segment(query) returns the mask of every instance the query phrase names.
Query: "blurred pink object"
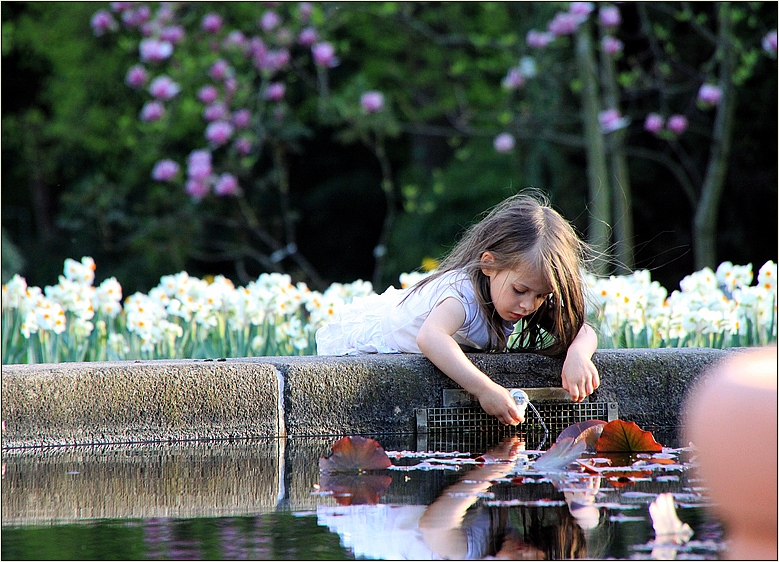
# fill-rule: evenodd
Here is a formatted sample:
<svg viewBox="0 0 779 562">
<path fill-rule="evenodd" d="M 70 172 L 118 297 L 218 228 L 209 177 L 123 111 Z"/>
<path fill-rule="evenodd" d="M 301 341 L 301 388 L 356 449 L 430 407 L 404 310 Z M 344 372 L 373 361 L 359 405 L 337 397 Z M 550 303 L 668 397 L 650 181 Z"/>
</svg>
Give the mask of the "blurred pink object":
<svg viewBox="0 0 779 562">
<path fill-rule="evenodd" d="M 515 139 L 511 134 L 507 133 L 503 133 L 496 136 L 493 142 L 494 148 L 498 153 L 504 154 L 511 152 L 515 146 Z"/>
<path fill-rule="evenodd" d="M 703 84 L 700 88 L 698 94 L 698 98 L 701 102 L 712 105 L 718 105 L 722 97 L 722 92 L 720 88 L 711 84 Z"/>
<path fill-rule="evenodd" d="M 687 129 L 688 125 L 688 121 L 686 117 L 682 115 L 677 114 L 671 116 L 668 120 L 667 125 L 668 129 L 677 135 L 681 135 Z"/>
<path fill-rule="evenodd" d="M 618 7 L 614 6 L 604 6 L 599 11 L 599 20 L 601 24 L 606 27 L 615 27 L 621 24 L 621 16 Z"/>
<path fill-rule="evenodd" d="M 663 127 L 665 123 L 663 118 L 659 114 L 655 113 L 651 113 L 646 116 L 644 125 L 644 129 L 656 135 Z"/>
<path fill-rule="evenodd" d="M 725 526 L 726 558 L 746 560 L 777 560 L 777 351 L 776 345 L 729 353 L 726 359 L 709 369 L 692 390 L 684 408 L 684 438 L 697 450 L 699 475 L 708 489 L 712 510 Z"/>
<path fill-rule="evenodd" d="M 382 110 L 384 106 L 384 97 L 382 93 L 377 91 L 369 91 L 362 94 L 360 101 L 363 110 L 367 113 L 376 113 Z"/>
</svg>

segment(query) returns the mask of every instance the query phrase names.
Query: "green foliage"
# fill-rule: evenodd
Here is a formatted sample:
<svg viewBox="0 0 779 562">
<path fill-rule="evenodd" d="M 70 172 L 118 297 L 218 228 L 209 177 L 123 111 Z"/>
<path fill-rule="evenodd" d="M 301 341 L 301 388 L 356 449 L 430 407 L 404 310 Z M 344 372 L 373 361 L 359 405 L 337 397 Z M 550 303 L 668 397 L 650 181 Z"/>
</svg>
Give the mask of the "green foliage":
<svg viewBox="0 0 779 562">
<path fill-rule="evenodd" d="M 322 72 L 312 65 L 309 50 L 293 44 L 291 66 L 278 74 L 258 70 L 239 51 L 217 52 L 199 24 L 204 13 L 217 12 L 225 19 L 224 33 L 238 28 L 248 36 L 262 35 L 256 22 L 269 8 L 279 12 L 294 35 L 303 25 L 297 3 L 181 3 L 178 20 L 187 31 L 172 60 L 148 67 L 155 74 L 168 73 L 182 88 L 159 123 L 141 123 L 138 114 L 149 93 L 130 89 L 123 81 L 128 68 L 138 62 L 138 33 L 124 30 L 95 37 L 88 23 L 96 10 L 110 8 L 109 3 L 3 3 L 3 64 L 20 87 L 4 89 L 3 120 L 4 200 L 22 217 L 27 212 L 30 235 L 14 223 L 12 233 L 26 259 L 29 277 L 40 284 L 64 256 L 90 254 L 134 289 L 147 290 L 161 275 L 183 269 L 199 274 L 219 272 L 238 276 L 243 283 L 263 271 L 283 270 L 310 281 L 318 276 L 299 259 L 271 262 L 268 257 L 291 242 L 312 248 L 322 245 L 294 238 L 301 225 L 317 223 L 317 207 L 300 201 L 326 201 L 330 186 L 361 178 L 355 189 L 392 191 L 398 213 L 382 282 L 393 283 L 398 272 L 417 268 L 423 256 L 440 256 L 463 227 L 490 204 L 529 184 L 547 190 L 584 232 L 588 199 L 581 133 L 581 85 L 574 59 L 572 36 L 559 37 L 547 49 L 531 49 L 524 40 L 530 29 L 541 30 L 569 3 L 314 2 L 310 21 L 323 39 L 334 43 L 340 65 Z M 657 164 L 682 153 L 678 166 L 694 178 L 705 173 L 714 113 L 697 110 L 691 102 L 700 83 L 715 76 L 720 59 L 712 4 L 658 3 L 620 6 L 633 19 L 622 35 L 627 47 L 617 62 L 620 109 L 632 120 L 626 135 L 630 148 L 653 151 L 652 167 L 630 157 L 636 200 L 648 201 L 658 185 L 671 184 L 674 204 L 684 197 L 672 176 Z M 233 105 L 253 108 L 259 120 L 246 134 L 256 149 L 244 156 L 224 147 L 213 150 L 215 173 L 230 171 L 239 178 L 243 193 L 235 199 L 210 198 L 195 205 L 181 185 L 151 181 L 150 170 L 163 157 L 182 163 L 194 148 L 204 148 L 202 106 L 196 95 L 212 62 L 221 56 L 230 61 L 240 82 Z M 757 159 L 753 138 L 776 138 L 773 120 L 751 118 L 750 107 L 775 107 L 775 64 L 759 48 L 761 36 L 776 26 L 776 6 L 761 2 L 731 4 L 732 43 L 739 59 L 732 81 L 738 86 L 739 120 L 728 189 L 767 189 L 776 183 L 769 162 Z M 344 156 L 332 157 L 339 177 L 298 175 L 289 166 L 306 167 L 319 147 L 335 139 L 343 143 Z M 692 125 L 683 138 L 665 132 L 650 138 L 640 125 L 649 111 L 687 114 Z M 749 237 L 750 243 L 731 246 L 761 254 L 741 261 L 772 258 L 776 246 L 748 230 L 761 222 L 740 218 L 730 239 Z M 539 71 L 521 89 L 505 90 L 501 80 L 526 56 L 532 57 Z M 668 213 L 666 204 L 635 238 L 639 244 L 655 239 L 656 231 L 688 229 L 689 216 L 670 226 L 661 222 Z M 360 94 L 370 89 L 385 94 L 385 111 L 368 115 L 359 107 Z M 488 140 L 505 131 L 518 138 L 513 155 L 496 155 Z M 261 96 L 271 80 L 283 80 L 287 88 L 284 101 L 273 108 Z M 359 231 L 361 218 L 340 217 L 327 228 Z M 359 144 L 373 151 L 357 172 L 351 157 Z M 338 256 L 301 256 L 310 261 L 331 262 L 342 259 Z M 363 170 L 381 165 L 391 172 L 371 175 Z M 388 201 L 369 195 L 376 212 Z M 333 238 L 331 232 L 309 233 L 318 239 Z M 762 167 L 770 177 L 750 177 Z M 276 39 L 269 33 L 262 36 L 270 46 Z M 362 270 L 370 277 L 370 256 Z"/>
</svg>

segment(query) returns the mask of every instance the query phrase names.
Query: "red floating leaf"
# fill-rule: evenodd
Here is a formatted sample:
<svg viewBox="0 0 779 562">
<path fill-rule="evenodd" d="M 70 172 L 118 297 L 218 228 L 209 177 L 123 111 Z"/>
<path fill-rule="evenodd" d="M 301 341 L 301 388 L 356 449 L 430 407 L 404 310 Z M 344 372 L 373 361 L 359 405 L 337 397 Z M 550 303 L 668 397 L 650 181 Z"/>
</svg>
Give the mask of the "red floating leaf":
<svg viewBox="0 0 779 562">
<path fill-rule="evenodd" d="M 601 434 L 596 443 L 596 452 L 600 453 L 619 452 L 662 452 L 662 446 L 656 442 L 651 432 L 640 429 L 638 425 L 633 422 L 626 422 L 622 420 L 613 420 L 605 425 Z"/>
<path fill-rule="evenodd" d="M 371 505 L 376 504 L 392 482 L 392 477 L 387 475 L 373 474 L 362 475 L 352 474 L 329 474 L 325 473 L 320 476 L 320 490 L 332 492 L 334 498 L 339 505 Z"/>
<path fill-rule="evenodd" d="M 333 446 L 333 454 L 327 458 L 320 458 L 319 464 L 320 472 L 359 472 L 369 470 L 379 470 L 388 468 L 391 464 L 389 457 L 380 445 L 373 439 L 356 436 L 349 436 L 338 440 Z"/>
</svg>

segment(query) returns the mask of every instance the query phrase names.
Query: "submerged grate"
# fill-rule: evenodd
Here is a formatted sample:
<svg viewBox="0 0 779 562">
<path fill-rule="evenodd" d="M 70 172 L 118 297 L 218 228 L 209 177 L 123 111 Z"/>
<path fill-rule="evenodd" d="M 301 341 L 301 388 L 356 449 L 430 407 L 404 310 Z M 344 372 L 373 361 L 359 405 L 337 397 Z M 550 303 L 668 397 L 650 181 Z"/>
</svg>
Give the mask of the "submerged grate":
<svg viewBox="0 0 779 562">
<path fill-rule="evenodd" d="M 488 442 L 502 435 L 514 434 L 524 436 L 528 448 L 533 448 L 546 441 L 552 443 L 565 428 L 575 423 L 591 419 L 610 421 L 618 418 L 618 407 L 616 402 L 607 402 L 587 401 L 579 403 L 560 400 L 533 400 L 531 392 L 531 403 L 543 420 L 546 430 L 530 407 L 526 412 L 525 422 L 517 426 L 503 425 L 493 416 L 487 414 L 477 405 L 470 405 L 435 408 L 416 409 L 417 435 L 418 445 L 428 450 L 447 450 L 448 444 L 473 439 L 475 446 Z"/>
</svg>

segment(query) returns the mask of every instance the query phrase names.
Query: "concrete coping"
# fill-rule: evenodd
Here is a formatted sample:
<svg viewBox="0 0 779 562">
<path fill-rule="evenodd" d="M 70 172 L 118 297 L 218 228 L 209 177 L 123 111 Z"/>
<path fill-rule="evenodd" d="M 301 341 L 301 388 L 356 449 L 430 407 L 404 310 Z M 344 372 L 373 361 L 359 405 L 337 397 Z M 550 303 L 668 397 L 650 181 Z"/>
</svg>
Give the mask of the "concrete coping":
<svg viewBox="0 0 779 562">
<path fill-rule="evenodd" d="M 2 366 L 2 449 L 85 444 L 137 443 L 289 436 L 316 436 L 354 434 L 415 433 L 415 409 L 442 407 L 443 390 L 460 388 L 421 354 L 384 355 L 276 357 L 9 365 Z M 678 426 L 685 396 L 709 366 L 739 349 L 684 348 L 599 350 L 592 358 L 601 375 L 601 386 L 588 400 L 618 403 L 620 419 L 666 427 Z M 532 388 L 559 387 L 562 361 L 530 353 L 475 353 L 468 357 L 495 381 L 507 387 Z"/>
</svg>

